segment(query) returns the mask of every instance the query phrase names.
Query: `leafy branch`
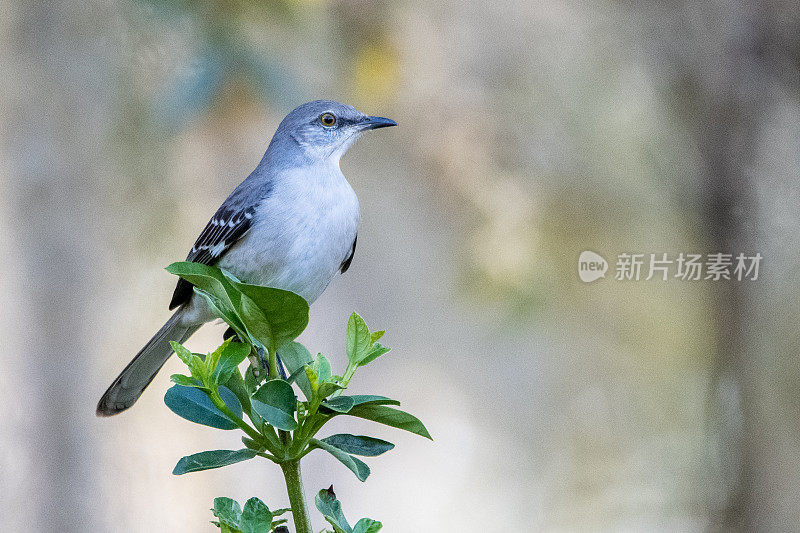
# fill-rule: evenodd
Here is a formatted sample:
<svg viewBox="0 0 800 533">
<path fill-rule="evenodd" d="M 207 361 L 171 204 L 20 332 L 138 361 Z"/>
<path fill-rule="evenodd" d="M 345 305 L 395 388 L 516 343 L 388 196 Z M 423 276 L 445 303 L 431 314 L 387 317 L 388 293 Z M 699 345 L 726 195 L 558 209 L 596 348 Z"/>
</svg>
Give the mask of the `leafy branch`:
<svg viewBox="0 0 800 533">
<path fill-rule="evenodd" d="M 344 395 L 356 371 L 390 350 L 377 342 L 383 335 L 383 331 L 371 332 L 363 319 L 355 312 L 349 317 L 346 333 L 347 367 L 342 375 L 333 374 L 328 358 L 319 353 L 315 356 L 295 340 L 307 326 L 309 306 L 303 298 L 289 291 L 243 283 L 225 270 L 197 263 L 181 262 L 170 265 L 167 270 L 192 283 L 196 293 L 207 301 L 212 311 L 229 325 L 236 335 L 208 354 L 193 353 L 179 343 L 172 343 L 173 349 L 188 369 L 189 375 L 177 374 L 170 377 L 175 384 L 165 394 L 165 403 L 173 412 L 190 421 L 223 430 L 241 430 L 244 449 L 204 451 L 181 458 L 173 470 L 176 475 L 222 467 L 260 457 L 279 465 L 284 475 L 291 507 L 272 512 L 259 498 L 250 498 L 242 508 L 230 498 L 216 498 L 213 511 L 222 532 L 267 533 L 282 527 L 286 519 L 274 519 L 281 514 L 291 510 L 297 533 L 311 533 L 308 509 L 303 491 L 300 461 L 310 452 L 318 449 L 330 454 L 363 481 L 370 475 L 370 467 L 355 456 L 374 457 L 394 448 L 393 443 L 364 435 L 338 434 L 317 438 L 325 424 L 337 416 L 353 416 L 411 432 L 430 439 L 427 429 L 416 417 L 397 408 L 399 401 L 377 395 Z M 315 505 L 337 533 L 375 533 L 381 528 L 381 523 L 364 517 L 352 529 L 341 513 L 341 507 L 331 489 L 318 492 Z M 290 375 L 285 380 L 279 376 L 279 356 Z M 249 359 L 249 367 L 242 375 L 239 366 Z M 298 398 L 296 390 L 302 393 L 303 399 Z"/>
</svg>

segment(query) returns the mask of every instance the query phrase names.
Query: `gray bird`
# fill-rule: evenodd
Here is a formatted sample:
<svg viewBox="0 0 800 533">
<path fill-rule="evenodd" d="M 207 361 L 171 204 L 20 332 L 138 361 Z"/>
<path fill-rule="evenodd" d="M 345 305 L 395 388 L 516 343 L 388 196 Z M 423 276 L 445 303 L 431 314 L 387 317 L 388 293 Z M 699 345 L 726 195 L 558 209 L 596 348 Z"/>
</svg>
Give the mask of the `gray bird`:
<svg viewBox="0 0 800 533">
<path fill-rule="evenodd" d="M 321 295 L 336 274 L 347 270 L 354 256 L 359 219 L 359 208 L 357 196 L 340 170 L 340 158 L 365 130 L 397 125 L 394 121 L 381 117 L 368 116 L 347 105 L 331 101 L 315 101 L 298 106 L 283 119 L 258 166 L 226 199 L 205 227 L 188 255 L 186 260 L 225 268 L 244 282 L 294 291 L 312 303 Z M 174 292 L 169 308 L 177 310 L 112 383 L 98 403 L 98 416 L 112 416 L 132 406 L 172 353 L 169 341 L 184 342 L 205 323 L 216 319 L 204 299 L 194 295 L 192 286 L 181 278 Z"/>
</svg>

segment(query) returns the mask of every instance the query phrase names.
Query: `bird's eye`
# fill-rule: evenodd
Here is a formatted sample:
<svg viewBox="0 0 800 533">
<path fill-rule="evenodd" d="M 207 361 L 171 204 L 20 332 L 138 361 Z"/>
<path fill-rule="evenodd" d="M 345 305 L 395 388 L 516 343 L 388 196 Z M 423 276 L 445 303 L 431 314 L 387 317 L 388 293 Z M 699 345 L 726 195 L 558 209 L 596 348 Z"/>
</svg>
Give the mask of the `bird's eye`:
<svg viewBox="0 0 800 533">
<path fill-rule="evenodd" d="M 336 117 L 331 113 L 325 113 L 320 116 L 320 120 L 321 124 L 327 127 L 330 127 L 335 125 L 336 121 Z"/>
</svg>

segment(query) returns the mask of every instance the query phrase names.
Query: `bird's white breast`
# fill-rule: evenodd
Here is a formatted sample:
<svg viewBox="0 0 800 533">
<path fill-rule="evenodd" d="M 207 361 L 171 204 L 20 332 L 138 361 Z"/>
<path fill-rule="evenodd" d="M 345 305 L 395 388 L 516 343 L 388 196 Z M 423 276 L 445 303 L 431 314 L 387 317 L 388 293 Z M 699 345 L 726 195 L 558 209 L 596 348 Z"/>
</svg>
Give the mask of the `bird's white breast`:
<svg viewBox="0 0 800 533">
<path fill-rule="evenodd" d="M 299 294 L 311 303 L 321 295 L 350 253 L 357 232 L 359 220 L 359 206 L 355 193 L 336 165 L 332 166 L 308 167 L 287 172 L 276 178 L 270 195 L 257 207 L 253 226 L 243 239 L 223 256 L 220 266 L 229 270 L 245 282 L 291 290 Z"/>
</svg>

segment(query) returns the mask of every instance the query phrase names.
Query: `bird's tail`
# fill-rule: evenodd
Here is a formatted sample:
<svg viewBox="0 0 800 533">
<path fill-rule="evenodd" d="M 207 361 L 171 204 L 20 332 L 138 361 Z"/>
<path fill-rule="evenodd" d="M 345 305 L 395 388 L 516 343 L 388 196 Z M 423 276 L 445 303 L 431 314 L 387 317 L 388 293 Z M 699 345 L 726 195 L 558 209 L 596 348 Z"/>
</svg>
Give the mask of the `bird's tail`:
<svg viewBox="0 0 800 533">
<path fill-rule="evenodd" d="M 181 324 L 182 310 L 179 309 L 139 352 L 114 381 L 99 401 L 96 412 L 98 416 L 111 416 L 119 413 L 132 406 L 152 380 L 173 352 L 169 341 L 185 342 L 200 326 L 188 326 Z"/>
</svg>

